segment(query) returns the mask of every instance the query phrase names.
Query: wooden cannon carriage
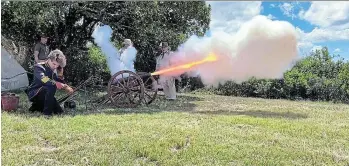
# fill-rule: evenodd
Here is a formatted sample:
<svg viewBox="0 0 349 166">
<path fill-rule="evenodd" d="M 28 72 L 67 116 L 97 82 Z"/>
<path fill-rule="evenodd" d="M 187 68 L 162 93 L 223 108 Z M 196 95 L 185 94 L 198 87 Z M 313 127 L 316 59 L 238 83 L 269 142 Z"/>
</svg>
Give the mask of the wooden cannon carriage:
<svg viewBox="0 0 349 166">
<path fill-rule="evenodd" d="M 108 95 L 109 99 L 114 105 L 119 107 L 130 106 L 132 107 L 137 106 L 142 103 L 148 104 L 152 103 L 155 99 L 158 91 L 156 82 L 155 78 L 148 73 L 144 72 L 139 72 L 135 73 L 131 71 L 123 70 L 113 75 L 110 80 L 108 84 Z"/>
<path fill-rule="evenodd" d="M 60 104 L 71 101 L 76 96 L 79 91 L 86 92 L 93 92 L 85 96 L 85 105 L 88 104 L 93 105 L 94 108 L 98 107 L 102 105 L 109 104 L 116 107 L 136 107 L 142 104 L 151 104 L 155 99 L 158 93 L 157 82 L 153 76 L 149 73 L 143 72 L 134 72 L 127 70 L 123 70 L 116 73 L 112 76 L 108 82 L 107 87 L 103 86 L 103 83 L 96 87 L 96 82 L 100 81 L 97 76 L 93 76 L 88 79 L 76 87 L 73 94 L 69 94 L 64 96 L 57 100 Z M 97 89 L 101 92 L 105 91 L 108 93 L 92 100 L 88 99 L 98 91 L 92 91 L 89 89 Z"/>
</svg>

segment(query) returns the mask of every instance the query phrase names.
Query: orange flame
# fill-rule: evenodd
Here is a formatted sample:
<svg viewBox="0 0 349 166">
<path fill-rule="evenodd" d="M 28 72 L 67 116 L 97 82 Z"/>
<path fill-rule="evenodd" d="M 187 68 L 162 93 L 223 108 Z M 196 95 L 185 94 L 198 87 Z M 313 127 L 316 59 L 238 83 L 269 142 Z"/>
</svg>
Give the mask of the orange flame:
<svg viewBox="0 0 349 166">
<path fill-rule="evenodd" d="M 215 54 L 211 53 L 211 54 L 202 60 L 196 61 L 189 63 L 177 66 L 172 67 L 170 68 L 164 69 L 151 73 L 151 75 L 160 75 L 166 73 L 172 72 L 180 70 L 187 70 L 195 66 L 208 62 L 213 62 L 217 60 L 217 58 Z"/>
</svg>

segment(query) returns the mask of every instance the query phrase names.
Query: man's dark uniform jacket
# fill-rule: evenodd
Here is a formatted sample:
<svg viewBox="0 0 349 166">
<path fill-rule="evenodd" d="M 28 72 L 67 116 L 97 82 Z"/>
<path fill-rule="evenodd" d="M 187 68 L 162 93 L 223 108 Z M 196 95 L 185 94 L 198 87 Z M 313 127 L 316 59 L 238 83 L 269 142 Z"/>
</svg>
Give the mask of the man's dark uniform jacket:
<svg viewBox="0 0 349 166">
<path fill-rule="evenodd" d="M 30 101 L 44 88 L 50 92 L 54 94 L 55 94 L 56 90 L 61 88 L 61 83 L 65 83 L 62 73 L 57 74 L 57 73 L 52 70 L 48 65 L 47 63 L 39 63 L 34 65 L 34 78 L 32 83 L 27 90 L 27 94 Z"/>
</svg>

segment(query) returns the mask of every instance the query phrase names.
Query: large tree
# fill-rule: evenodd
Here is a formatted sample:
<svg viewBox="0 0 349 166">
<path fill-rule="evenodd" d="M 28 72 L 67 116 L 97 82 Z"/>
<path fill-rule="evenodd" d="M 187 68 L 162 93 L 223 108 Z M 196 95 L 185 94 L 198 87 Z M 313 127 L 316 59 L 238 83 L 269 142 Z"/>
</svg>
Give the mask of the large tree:
<svg viewBox="0 0 349 166">
<path fill-rule="evenodd" d="M 108 24 L 113 30 L 113 41 L 121 42 L 125 38 L 129 38 L 133 41 L 138 52 L 135 66 L 138 71 L 144 71 L 148 72 L 154 70 L 154 58 L 158 46 L 161 41 L 165 41 L 169 42 L 171 47 L 175 48 L 188 37 L 193 34 L 201 36 L 205 33 L 209 26 L 210 18 L 210 6 L 207 6 L 204 1 L 196 2 L 126 2 L 115 1 L 105 2 L 100 1 L 92 2 L 74 2 L 68 1 L 36 2 L 2 2 L 2 31 L 4 36 L 15 41 L 20 41 L 29 48 L 28 57 L 28 61 L 33 58 L 33 46 L 38 40 L 38 34 L 42 32 L 49 34 L 52 39 L 49 42 L 51 49 L 59 48 L 68 56 L 67 78 L 76 83 L 87 78 L 94 67 L 89 65 L 89 59 L 86 44 L 93 41 L 91 35 L 96 25 Z"/>
</svg>

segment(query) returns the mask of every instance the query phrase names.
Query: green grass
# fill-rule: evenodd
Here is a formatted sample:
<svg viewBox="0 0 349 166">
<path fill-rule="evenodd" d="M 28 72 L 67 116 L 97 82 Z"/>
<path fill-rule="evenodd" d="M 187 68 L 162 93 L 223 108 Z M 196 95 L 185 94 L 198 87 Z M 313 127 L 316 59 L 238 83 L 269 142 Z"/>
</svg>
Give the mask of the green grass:
<svg viewBox="0 0 349 166">
<path fill-rule="evenodd" d="M 9 165 L 168 165 L 349 165 L 349 105 L 318 102 L 298 102 L 294 101 L 231 97 L 197 94 L 180 95 L 177 101 L 166 101 L 160 96 L 152 105 L 135 109 L 111 109 L 105 110 L 101 113 L 79 114 L 75 116 L 69 115 L 48 119 L 28 113 L 24 110 L 28 105 L 26 98 L 21 98 L 22 104 L 20 110 L 16 113 L 2 112 L 2 165 Z"/>
</svg>

